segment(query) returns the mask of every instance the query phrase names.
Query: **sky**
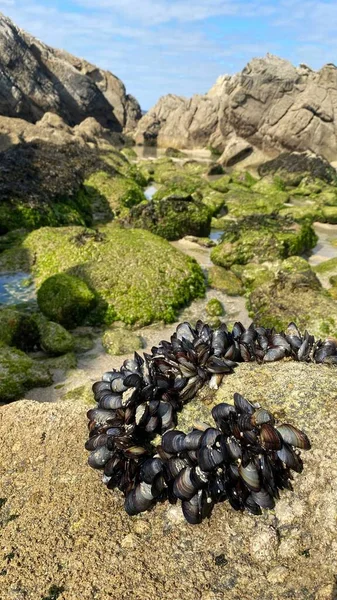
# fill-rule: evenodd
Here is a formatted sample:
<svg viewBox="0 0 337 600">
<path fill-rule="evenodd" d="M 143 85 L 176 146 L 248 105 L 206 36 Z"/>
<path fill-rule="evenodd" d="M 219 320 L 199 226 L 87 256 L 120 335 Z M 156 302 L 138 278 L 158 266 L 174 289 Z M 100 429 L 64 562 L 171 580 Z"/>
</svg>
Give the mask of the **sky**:
<svg viewBox="0 0 337 600">
<path fill-rule="evenodd" d="M 84 58 L 102 68 L 109 70 L 122 79 L 128 91 L 136 97 L 145 111 L 152 107 L 161 96 L 170 93 L 186 96 L 205 93 L 215 82 L 219 75 L 239 72 L 254 56 L 263 56 L 268 52 L 286 58 L 296 65 L 304 63 L 317 70 L 327 62 L 337 63 L 337 0 L 87 0 L 0 0 L 0 11 L 14 20 L 16 24 L 49 45 L 64 49 L 73 54 Z"/>
</svg>

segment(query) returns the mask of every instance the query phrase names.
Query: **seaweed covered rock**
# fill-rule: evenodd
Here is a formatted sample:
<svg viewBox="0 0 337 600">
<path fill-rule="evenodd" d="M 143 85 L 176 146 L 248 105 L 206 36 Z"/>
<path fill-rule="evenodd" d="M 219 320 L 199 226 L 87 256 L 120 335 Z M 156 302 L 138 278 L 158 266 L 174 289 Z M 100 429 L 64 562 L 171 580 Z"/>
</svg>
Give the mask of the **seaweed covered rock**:
<svg viewBox="0 0 337 600">
<path fill-rule="evenodd" d="M 63 327 L 60 324 L 49 321 L 44 322 L 40 322 L 39 328 L 40 332 L 40 347 L 48 354 L 54 356 L 64 355 L 74 350 L 74 340 L 71 334 Z"/>
<path fill-rule="evenodd" d="M 304 152 L 303 153 L 293 152 L 294 153 L 286 152 L 281 154 L 277 157 L 261 165 L 258 170 L 261 176 L 270 175 L 275 176 L 286 185 L 293 186 L 299 185 L 304 178 L 317 179 L 324 181 L 330 184 L 337 185 L 337 178 L 336 171 L 327 160 L 317 155 Z"/>
<path fill-rule="evenodd" d="M 282 218 L 275 215 L 261 215 L 257 214 L 235 221 L 227 219 L 223 221 L 224 232 L 221 243 L 212 250 L 211 259 L 216 265 L 228 268 L 235 264 L 243 265 L 249 262 L 257 262 L 274 261 L 280 258 L 286 258 L 291 255 L 300 254 L 314 247 L 318 238 L 309 222 L 298 224 L 287 218 Z"/>
<path fill-rule="evenodd" d="M 337 304 L 323 288 L 314 272 L 306 261 L 298 257 L 291 257 L 282 263 L 277 272 L 272 274 L 269 281 L 255 287 L 249 297 L 249 304 L 250 314 L 255 323 L 267 327 L 276 327 L 281 330 L 286 328 L 290 321 L 295 321 L 302 330 L 307 329 L 316 337 L 337 336 Z"/>
<path fill-rule="evenodd" d="M 86 318 L 95 305 L 95 296 L 86 283 L 82 279 L 66 273 L 58 273 L 43 281 L 42 285 L 38 290 L 37 298 L 40 309 L 45 316 L 54 321 L 68 328 L 73 328 L 82 323 Z M 59 255 L 60 264 L 62 264 L 62 257 Z"/>
<path fill-rule="evenodd" d="M 73 327 L 80 314 L 93 323 L 111 322 L 121 320 L 128 324 L 138 323 L 145 324 L 158 320 L 170 322 L 174 319 L 178 309 L 197 297 L 204 296 L 205 285 L 202 271 L 198 264 L 162 239 L 146 231 L 138 230 L 126 230 L 110 223 L 96 231 L 79 227 L 45 228 L 32 232 L 22 240 L 21 245 L 5 251 L 2 256 L 4 267 L 7 260 L 15 270 L 15 261 L 19 261 L 16 267 L 21 269 L 20 252 L 24 252 L 28 263 L 24 266 L 31 270 L 39 289 L 39 301 L 41 308 L 50 319 Z M 87 285 L 99 303 L 90 313 L 87 309 L 88 303 L 91 307 L 92 295 L 88 293 Z M 77 278 L 86 283 L 81 289 L 79 303 L 76 299 L 80 283 Z M 83 315 L 81 302 L 82 290 L 86 308 Z M 59 281 L 64 282 L 62 286 L 57 285 Z M 42 284 L 51 277 L 51 281 Z M 60 301 L 55 303 L 55 296 Z"/>
<path fill-rule="evenodd" d="M 87 147 L 76 144 L 55 145 L 47 142 L 34 142 L 16 145 L 0 153 L 0 191 L 2 200 L 0 210 L 0 234 L 21 227 L 32 229 L 47 225 L 82 224 L 92 224 L 92 212 L 90 200 L 87 196 L 82 185 L 85 178 L 85 174 L 98 168 L 102 162 L 96 152 Z"/>
<path fill-rule="evenodd" d="M 24 351 L 31 351 L 38 345 L 40 336 L 37 324 L 32 316 L 14 309 L 3 306 L 0 309 L 0 343 L 10 346 L 14 346 Z"/>
<path fill-rule="evenodd" d="M 110 329 L 105 332 L 102 338 L 102 344 L 105 349 L 107 353 L 115 356 L 120 355 L 131 353 L 138 351 L 143 347 L 142 340 L 140 336 L 133 332 L 124 328 L 117 328 L 113 329 Z"/>
<path fill-rule="evenodd" d="M 244 290 L 240 278 L 230 270 L 217 266 L 211 266 L 208 271 L 208 283 L 210 287 L 216 289 L 224 291 L 227 294 L 231 296 L 239 295 L 243 294 Z"/>
<path fill-rule="evenodd" d="M 142 189 L 134 180 L 129 177 L 125 177 L 121 174 L 117 175 L 113 175 L 105 171 L 97 171 L 85 180 L 85 189 L 90 198 L 94 212 L 100 219 L 111 220 L 114 216 L 119 217 L 128 212 L 129 209 L 145 200 L 145 197 Z"/>
<path fill-rule="evenodd" d="M 188 235 L 206 237 L 210 234 L 211 214 L 208 208 L 201 202 L 188 193 L 181 192 L 178 194 L 170 195 L 160 199 L 156 199 L 140 204 L 132 209 L 128 221 L 133 227 L 146 229 L 168 240 L 176 240 Z"/>
<path fill-rule="evenodd" d="M 23 396 L 24 392 L 34 387 L 41 387 L 50 385 L 52 382 L 52 378 L 47 367 L 40 362 L 35 361 L 20 350 L 6 346 L 0 346 L 0 402 L 7 402 L 15 400 Z"/>
</svg>

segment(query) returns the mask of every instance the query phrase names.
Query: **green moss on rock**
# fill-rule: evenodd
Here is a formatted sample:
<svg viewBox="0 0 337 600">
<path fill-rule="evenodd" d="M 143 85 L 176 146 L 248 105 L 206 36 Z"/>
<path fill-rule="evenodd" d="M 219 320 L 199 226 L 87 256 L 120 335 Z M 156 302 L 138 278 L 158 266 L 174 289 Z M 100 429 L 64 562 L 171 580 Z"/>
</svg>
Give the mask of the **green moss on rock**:
<svg viewBox="0 0 337 600">
<path fill-rule="evenodd" d="M 111 215 L 119 216 L 124 214 L 129 209 L 145 200 L 145 197 L 142 189 L 135 180 L 121 175 L 112 175 L 102 170 L 91 175 L 85 182 L 87 192 L 90 196 L 94 211 L 101 213 L 111 211 Z"/>
<path fill-rule="evenodd" d="M 52 383 L 52 378 L 49 371 L 45 366 L 38 363 L 29 357 L 23 352 L 15 348 L 11 348 L 6 346 L 0 346 L 0 400 L 3 402 L 9 402 L 17 399 L 23 396 L 26 391 L 34 387 L 47 386 Z"/>
<path fill-rule="evenodd" d="M 208 283 L 211 288 L 218 289 L 223 291 L 227 294 L 231 296 L 242 295 L 244 291 L 241 280 L 230 270 L 218 266 L 214 266 L 209 269 L 208 274 Z"/>
<path fill-rule="evenodd" d="M 224 194 L 215 190 L 209 189 L 203 190 L 202 198 L 202 202 L 206 205 L 210 212 L 213 218 L 220 214 L 227 214 L 226 202 L 226 198 Z"/>
<path fill-rule="evenodd" d="M 210 183 L 210 187 L 215 190 L 219 192 L 224 193 L 228 192 L 229 188 L 229 184 L 232 182 L 231 176 L 227 175 L 225 175 L 221 177 Z"/>
<path fill-rule="evenodd" d="M 206 306 L 206 311 L 210 317 L 218 317 L 223 316 L 225 312 L 223 304 L 218 300 L 218 299 L 214 298 L 210 300 L 209 301 Z"/>
<path fill-rule="evenodd" d="M 95 304 L 95 296 L 82 279 L 65 273 L 58 273 L 43 281 L 41 286 L 38 291 L 37 298 L 40 310 L 50 319 L 69 328 L 73 328 L 84 321 Z M 62 256 L 58 256 L 60 263 L 62 265 Z"/>
<path fill-rule="evenodd" d="M 172 158 L 185 158 L 186 156 L 186 154 L 178 149 L 172 147 L 168 147 L 165 151 L 165 156 Z"/>
<path fill-rule="evenodd" d="M 143 203 L 132 210 L 128 221 L 133 227 L 146 229 L 168 240 L 176 240 L 188 235 L 206 237 L 210 234 L 211 216 L 209 209 L 201 202 L 195 199 L 188 193 L 181 192 L 180 194 L 173 195 Z"/>
<path fill-rule="evenodd" d="M 24 351 L 29 351 L 34 349 L 39 343 L 39 330 L 34 320 L 30 315 L 23 313 L 11 308 L 1 307 L 0 310 L 0 342 L 9 346 L 14 346 Z"/>
<path fill-rule="evenodd" d="M 60 324 L 48 321 L 40 324 L 40 344 L 42 349 L 48 354 L 55 356 L 63 355 L 74 350 L 74 341 L 72 335 L 63 327 Z"/>
<path fill-rule="evenodd" d="M 300 225 L 290 221 L 273 216 L 256 215 L 241 220 L 237 222 L 228 220 L 223 222 L 224 232 L 221 243 L 212 250 L 211 259 L 216 265 L 228 268 L 235 264 L 243 265 L 252 262 L 262 263 L 266 261 L 274 261 L 281 258 L 286 258 L 294 254 L 300 254 L 316 245 L 317 237 L 311 225 L 306 222 Z"/>
<path fill-rule="evenodd" d="M 132 353 L 135 351 L 141 350 L 143 346 L 142 339 L 140 336 L 133 332 L 124 328 L 118 328 L 107 330 L 104 334 L 102 338 L 103 347 L 104 347 L 108 354 L 115 355 L 120 355 Z"/>
<path fill-rule="evenodd" d="M 31 233 L 23 242 L 23 246 L 30 259 L 32 272 L 38 286 L 42 286 L 43 282 L 57 274 L 62 275 L 64 284 L 61 296 L 61 304 L 56 306 L 56 315 L 70 321 L 73 327 L 77 319 L 77 304 L 72 302 L 78 291 L 78 280 L 74 280 L 74 294 L 69 295 L 68 278 L 64 279 L 64 275 L 76 277 L 85 282 L 98 300 L 98 307 L 86 315 L 93 323 L 112 322 L 118 319 L 128 324 L 138 323 L 145 324 L 160 320 L 170 322 L 174 320 L 178 309 L 197 297 L 203 297 L 205 290 L 204 276 L 198 264 L 162 239 L 148 232 L 141 230 L 126 230 L 110 223 L 96 232 L 77 227 L 65 228 L 45 228 Z M 59 286 L 50 285 L 46 307 L 51 319 L 58 322 L 53 307 L 54 296 L 58 291 Z M 88 295 L 86 287 L 84 295 L 86 302 L 92 299 L 92 295 Z M 83 317 L 82 309 L 79 316 Z"/>
<path fill-rule="evenodd" d="M 250 313 L 256 323 L 268 327 L 276 327 L 284 330 L 290 321 L 295 321 L 301 330 L 307 329 L 317 337 L 337 336 L 337 304 L 321 286 L 315 274 L 311 269 L 308 263 L 302 259 L 295 261 L 289 259 L 282 264 L 281 268 L 271 282 L 256 287 L 249 297 L 249 305 Z"/>
<path fill-rule="evenodd" d="M 137 159 L 137 154 L 135 150 L 131 147 L 126 147 L 122 149 L 121 152 L 128 160 L 133 159 Z"/>
</svg>

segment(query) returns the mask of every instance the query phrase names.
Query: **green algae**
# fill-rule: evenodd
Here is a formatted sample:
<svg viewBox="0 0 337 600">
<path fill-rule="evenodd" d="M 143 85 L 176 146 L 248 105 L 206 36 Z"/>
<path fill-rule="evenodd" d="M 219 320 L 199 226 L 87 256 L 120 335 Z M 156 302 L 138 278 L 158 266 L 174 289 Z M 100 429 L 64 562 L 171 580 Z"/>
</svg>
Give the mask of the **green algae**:
<svg viewBox="0 0 337 600">
<path fill-rule="evenodd" d="M 45 228 L 32 232 L 20 244 L 24 250 L 37 286 L 41 286 L 47 279 L 60 273 L 76 277 L 85 282 L 94 295 L 98 302 L 97 308 L 89 312 L 88 319 L 93 323 L 112 322 L 118 319 L 130 325 L 134 323 L 146 324 L 160 320 L 170 323 L 175 319 L 178 309 L 188 303 L 193 299 L 204 295 L 205 285 L 202 271 L 196 261 L 186 256 L 159 237 L 142 230 L 122 229 L 112 223 L 92 232 L 79 227 L 55 228 Z M 17 256 L 17 247 L 7 251 Z M 73 293 L 78 289 L 76 284 Z M 67 284 L 65 290 L 67 298 Z"/>
<path fill-rule="evenodd" d="M 23 396 L 26 391 L 34 387 L 41 386 L 49 386 L 52 382 L 52 378 L 47 367 L 39 362 L 35 361 L 20 350 L 6 346 L 0 346 L 0 401 L 7 402 L 15 400 Z"/>
<path fill-rule="evenodd" d="M 39 307 L 43 314 L 52 320 L 66 327 L 71 328 L 82 323 L 95 305 L 95 295 L 88 287 L 85 282 L 81 279 L 65 273 L 58 273 L 44 280 L 41 286 L 38 290 L 37 297 Z M 63 261 L 60 255 L 58 260 Z"/>
<path fill-rule="evenodd" d="M 245 292 L 241 281 L 239 277 L 230 270 L 217 266 L 212 266 L 208 271 L 208 283 L 210 287 L 216 289 L 224 291 L 227 294 L 231 296 L 241 295 Z"/>
<path fill-rule="evenodd" d="M 210 300 L 209 301 L 206 306 L 206 310 L 207 314 L 211 317 L 218 317 L 223 316 L 225 312 L 223 304 L 222 304 L 218 299 L 214 298 Z"/>
</svg>

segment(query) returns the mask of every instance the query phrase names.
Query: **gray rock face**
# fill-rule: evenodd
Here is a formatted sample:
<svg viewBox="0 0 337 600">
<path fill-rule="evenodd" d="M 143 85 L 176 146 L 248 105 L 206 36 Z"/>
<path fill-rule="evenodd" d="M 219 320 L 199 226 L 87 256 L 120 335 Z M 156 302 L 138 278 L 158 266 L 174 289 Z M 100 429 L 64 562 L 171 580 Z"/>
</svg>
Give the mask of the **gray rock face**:
<svg viewBox="0 0 337 600">
<path fill-rule="evenodd" d="M 70 126 L 76 125 L 89 117 L 93 117 L 104 127 L 114 131 L 133 128 L 141 115 L 140 107 L 134 98 L 126 94 L 124 85 L 117 77 L 63 51 L 55 50 L 16 27 L 14 23 L 0 13 L 0 115 L 20 118 L 32 123 L 39 121 L 46 112 L 56 113 Z"/>
<path fill-rule="evenodd" d="M 211 90 L 205 96 L 198 96 L 188 99 L 172 95 L 165 96 L 142 118 L 138 125 L 135 138 L 137 142 L 155 142 L 160 146 L 192 147 L 211 145 L 224 152 L 224 162 L 231 158 L 236 141 L 242 149 L 245 144 L 270 156 L 275 156 L 283 150 L 300 151 L 309 150 L 331 161 L 337 158 L 336 118 L 337 100 L 337 68 L 330 63 L 317 72 L 302 64 L 297 68 L 287 61 L 272 55 L 267 54 L 265 58 L 254 58 L 240 73 L 233 76 L 226 75 L 219 78 Z M 239 151 L 238 158 L 242 158 Z"/>
</svg>

